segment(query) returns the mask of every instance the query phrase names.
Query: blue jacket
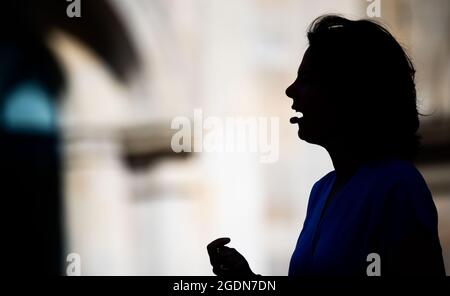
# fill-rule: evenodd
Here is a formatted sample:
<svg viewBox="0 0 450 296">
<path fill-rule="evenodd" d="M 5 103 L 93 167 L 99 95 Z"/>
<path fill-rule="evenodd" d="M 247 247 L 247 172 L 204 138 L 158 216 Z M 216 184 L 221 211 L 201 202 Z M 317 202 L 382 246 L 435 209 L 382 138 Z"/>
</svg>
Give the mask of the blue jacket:
<svg viewBox="0 0 450 296">
<path fill-rule="evenodd" d="M 290 262 L 289 276 L 306 275 L 367 275 L 367 268 L 374 260 L 367 256 L 372 253 L 379 255 L 380 270 L 381 275 L 412 274 L 445 275 L 442 253 L 437 230 L 437 212 L 430 192 L 422 176 L 412 164 L 406 161 L 395 159 L 389 159 L 360 167 L 347 183 L 342 186 L 324 207 L 336 177 L 335 171 L 330 172 L 314 185 L 311 192 L 305 221 Z"/>
</svg>

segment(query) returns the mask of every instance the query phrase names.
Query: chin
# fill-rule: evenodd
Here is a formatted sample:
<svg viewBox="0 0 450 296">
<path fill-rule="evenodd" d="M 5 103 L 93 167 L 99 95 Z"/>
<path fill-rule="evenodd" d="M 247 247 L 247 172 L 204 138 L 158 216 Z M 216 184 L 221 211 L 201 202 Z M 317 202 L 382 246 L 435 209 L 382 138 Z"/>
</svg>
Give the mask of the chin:
<svg viewBox="0 0 450 296">
<path fill-rule="evenodd" d="M 305 134 L 305 132 L 300 129 L 297 134 L 298 134 L 298 136 L 300 139 L 309 143 L 311 139 L 309 138 L 307 134 Z"/>
<path fill-rule="evenodd" d="M 320 145 L 321 141 L 315 137 L 311 136 L 313 135 L 308 135 L 308 134 L 301 130 L 299 130 L 298 133 L 298 137 L 302 140 L 310 144 L 313 144 Z"/>
</svg>

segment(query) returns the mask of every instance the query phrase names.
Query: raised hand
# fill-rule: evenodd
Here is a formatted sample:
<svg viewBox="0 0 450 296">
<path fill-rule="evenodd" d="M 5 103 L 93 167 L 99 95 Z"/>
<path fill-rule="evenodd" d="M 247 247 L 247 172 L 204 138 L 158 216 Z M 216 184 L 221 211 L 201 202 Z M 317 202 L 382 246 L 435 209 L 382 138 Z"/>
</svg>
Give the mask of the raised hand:
<svg viewBox="0 0 450 296">
<path fill-rule="evenodd" d="M 256 276 L 251 270 L 247 261 L 240 253 L 233 248 L 231 248 L 224 246 L 231 241 L 230 238 L 219 238 L 208 244 L 207 248 L 214 274 L 221 276 Z"/>
</svg>

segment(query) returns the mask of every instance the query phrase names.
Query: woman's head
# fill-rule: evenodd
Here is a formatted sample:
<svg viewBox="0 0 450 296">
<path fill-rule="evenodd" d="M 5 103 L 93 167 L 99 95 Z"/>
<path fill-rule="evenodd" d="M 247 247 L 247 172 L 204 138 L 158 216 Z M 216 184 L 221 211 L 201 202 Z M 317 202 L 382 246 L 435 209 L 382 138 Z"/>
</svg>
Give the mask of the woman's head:
<svg viewBox="0 0 450 296">
<path fill-rule="evenodd" d="M 368 156 L 383 155 L 393 155 L 406 158 L 412 158 L 418 146 L 417 132 L 419 125 L 414 78 L 415 70 L 408 56 L 391 34 L 382 26 L 370 20 L 352 21 L 338 16 L 330 15 L 317 18 L 311 25 L 307 34 L 309 45 L 299 69 L 297 78 L 285 93 L 294 100 L 293 109 L 303 113 L 303 118 L 293 121 L 299 123 L 299 137 L 308 142 L 321 145 L 328 149 L 340 146 L 357 149 Z"/>
</svg>

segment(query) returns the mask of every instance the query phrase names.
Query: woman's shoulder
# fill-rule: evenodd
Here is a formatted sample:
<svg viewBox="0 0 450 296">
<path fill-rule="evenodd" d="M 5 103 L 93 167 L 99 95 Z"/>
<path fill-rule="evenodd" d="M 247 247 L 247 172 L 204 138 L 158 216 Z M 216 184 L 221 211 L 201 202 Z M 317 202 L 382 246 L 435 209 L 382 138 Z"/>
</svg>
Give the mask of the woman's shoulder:
<svg viewBox="0 0 450 296">
<path fill-rule="evenodd" d="M 371 162 L 364 165 L 356 172 L 356 178 L 354 178 L 359 185 L 368 186 L 372 185 L 375 186 L 379 186 L 383 184 L 388 185 L 397 185 L 401 184 L 410 185 L 414 184 L 427 186 L 422 175 L 412 162 L 397 158 L 390 158 Z M 319 191 L 325 187 L 330 183 L 332 183 L 335 177 L 335 171 L 333 170 L 325 175 L 314 184 L 313 191 Z"/>
<path fill-rule="evenodd" d="M 386 197 L 388 204 L 399 204 L 405 206 L 409 204 L 415 208 L 426 207 L 430 206 L 434 207 L 432 200 L 432 196 L 424 178 L 417 168 L 409 161 L 398 159 L 390 159 L 374 165 L 368 172 L 372 180 L 372 187 Z"/>
<path fill-rule="evenodd" d="M 314 183 L 314 184 L 311 190 L 308 203 L 308 211 L 310 211 L 314 208 L 315 208 L 321 196 L 327 191 L 327 187 L 332 185 L 333 180 L 335 177 L 335 171 L 331 171 Z"/>
<path fill-rule="evenodd" d="M 412 162 L 401 159 L 393 158 L 376 162 L 368 166 L 366 169 L 367 174 L 372 176 L 375 180 L 380 182 L 386 183 L 390 185 L 395 185 L 416 186 L 426 186 L 425 180 L 422 175 Z"/>
<path fill-rule="evenodd" d="M 335 178 L 335 170 L 331 171 L 314 183 L 314 184 L 311 191 L 312 193 L 320 191 L 332 183 L 334 178 Z"/>
</svg>

